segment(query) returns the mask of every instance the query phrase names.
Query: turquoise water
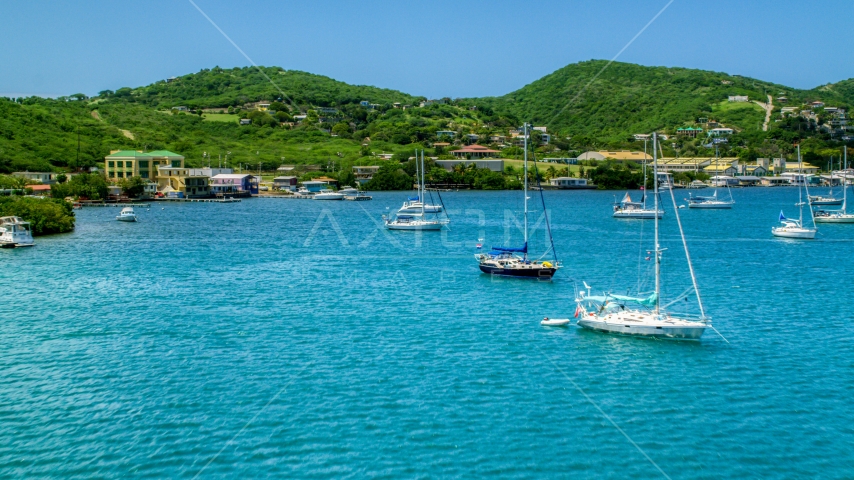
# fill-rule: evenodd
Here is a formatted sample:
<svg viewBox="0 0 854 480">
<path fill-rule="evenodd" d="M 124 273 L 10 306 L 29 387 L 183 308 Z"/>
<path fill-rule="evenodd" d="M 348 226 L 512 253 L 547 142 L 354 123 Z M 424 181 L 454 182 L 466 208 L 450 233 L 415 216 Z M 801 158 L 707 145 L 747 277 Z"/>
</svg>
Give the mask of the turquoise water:
<svg viewBox="0 0 854 480">
<path fill-rule="evenodd" d="M 378 228 L 379 216 L 402 201 L 404 193 L 376 193 L 372 202 L 320 202 L 254 198 L 238 204 L 171 204 L 139 210 L 139 224 L 115 222 L 116 209 L 83 209 L 74 234 L 37 238 L 37 247 L 0 252 L 0 477 L 301 477 L 612 477 L 733 478 L 850 477 L 854 471 L 854 339 L 850 306 L 854 226 L 822 225 L 818 241 L 775 240 L 769 233 L 781 208 L 793 217 L 796 189 L 736 189 L 733 211 L 681 211 L 706 307 L 729 344 L 708 330 L 701 343 L 648 340 L 539 326 L 541 317 L 570 317 L 574 311 L 574 280 L 585 280 L 596 290 L 638 290 L 638 271 L 647 276 L 652 223 L 610 219 L 611 192 L 545 192 L 563 268 L 552 283 L 481 276 L 472 255 L 479 237 L 487 245 L 520 242 L 519 231 L 504 224 L 522 208 L 519 192 L 457 192 L 443 195 L 453 222 L 449 232 L 387 232 Z M 665 301 L 683 292 L 689 281 L 670 205 L 663 224 Z M 531 251 L 543 250 L 542 224 L 532 236 Z"/>
</svg>

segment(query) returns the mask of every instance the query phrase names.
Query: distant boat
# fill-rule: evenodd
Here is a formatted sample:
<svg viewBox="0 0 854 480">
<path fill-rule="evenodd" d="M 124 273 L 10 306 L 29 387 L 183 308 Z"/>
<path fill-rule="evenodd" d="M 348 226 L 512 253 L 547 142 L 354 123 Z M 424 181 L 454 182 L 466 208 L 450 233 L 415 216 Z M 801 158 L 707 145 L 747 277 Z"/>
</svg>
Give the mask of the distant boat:
<svg viewBox="0 0 854 480">
<path fill-rule="evenodd" d="M 847 177 L 843 176 L 842 182 L 843 196 L 840 210 L 833 211 L 817 210 L 814 213 L 814 221 L 818 223 L 854 223 L 854 214 L 847 213 Z M 847 171 L 847 145 L 844 150 L 844 171 Z"/>
<path fill-rule="evenodd" d="M 132 207 L 124 207 L 116 218 L 116 220 L 124 222 L 134 222 L 138 221 L 135 213 Z"/>
<path fill-rule="evenodd" d="M 524 244 L 520 247 L 507 247 L 493 246 L 491 250 L 486 253 L 475 254 L 475 258 L 478 262 L 481 272 L 493 275 L 522 278 L 534 278 L 546 280 L 551 279 L 556 272 L 561 267 L 555 255 L 554 262 L 528 259 L 528 154 L 527 143 L 529 124 L 525 123 L 524 128 L 525 133 L 524 150 L 523 196 L 524 200 Z M 551 235 L 551 229 L 547 227 L 551 247 L 542 255 L 544 256 L 551 251 L 554 255 L 554 244 Z M 540 190 L 541 199 L 544 203 L 542 190 Z M 548 219 L 546 215 L 545 219 L 548 226 Z M 479 243 L 478 248 L 482 248 Z"/>
<path fill-rule="evenodd" d="M 662 209 L 651 209 L 646 207 L 646 193 L 645 186 L 647 182 L 646 163 L 644 162 L 643 168 L 644 188 L 641 202 L 633 202 L 629 193 L 627 192 L 619 203 L 614 203 L 612 218 L 635 219 L 645 219 L 662 218 L 664 213 Z"/>
<path fill-rule="evenodd" d="M 777 237 L 797 239 L 814 239 L 818 230 L 816 229 L 814 216 L 813 219 L 813 228 L 808 228 L 803 225 L 803 207 L 805 204 L 802 200 L 800 181 L 798 187 L 799 197 L 799 201 L 796 205 L 800 212 L 798 220 L 789 219 L 785 217 L 783 211 L 780 212 L 779 221 L 784 225 L 772 228 L 772 234 Z M 798 146 L 798 156 L 799 168 L 802 164 L 800 154 L 799 144 Z M 803 181 L 804 189 L 807 189 L 807 196 L 809 196 L 807 184 L 809 182 Z M 813 214 L 812 209 L 810 209 L 811 218 Z"/>
<path fill-rule="evenodd" d="M 321 190 L 313 195 L 313 200 L 343 200 L 345 195 L 342 193 L 331 190 Z"/>
<path fill-rule="evenodd" d="M 578 292 L 576 299 L 576 311 L 577 325 L 590 330 L 629 335 L 660 337 L 679 339 L 698 339 L 711 324 L 705 313 L 684 235 L 679 218 L 678 209 L 674 208 L 691 276 L 693 291 L 696 295 L 700 311 L 699 318 L 667 312 L 666 307 L 687 297 L 692 289 L 688 290 L 665 306 L 661 306 L 661 256 L 664 251 L 659 242 L 659 220 L 655 218 L 654 250 L 647 252 L 648 258 L 654 257 L 655 290 L 648 296 L 634 297 L 607 293 L 603 295 L 591 296 L 591 287 L 584 282 L 586 291 Z M 655 201 L 655 209 L 658 209 L 658 182 L 656 182 L 654 195 Z M 654 168 L 657 179 L 657 159 L 654 155 Z M 653 148 L 657 142 L 657 135 L 653 133 Z"/>
<path fill-rule="evenodd" d="M 701 189 L 708 188 L 707 184 L 699 180 L 694 180 L 688 184 L 686 188 L 689 189 Z"/>
<path fill-rule="evenodd" d="M 364 192 L 359 191 L 358 189 L 350 186 L 342 186 L 337 192 L 347 196 L 352 196 L 357 195 Z"/>
<path fill-rule="evenodd" d="M 696 196 L 689 194 L 689 198 L 686 199 L 689 208 L 700 209 L 731 209 L 735 202 L 732 200 L 731 195 L 729 200 L 720 200 L 717 195 L 717 189 L 712 196 Z"/>
<path fill-rule="evenodd" d="M 387 216 L 383 216 L 384 223 L 386 228 L 392 230 L 400 230 L 433 231 L 440 230 L 450 222 L 446 219 L 439 219 L 435 212 L 428 212 L 424 203 L 420 202 L 418 210 L 413 212 L 404 208 L 400 209 L 393 218 Z M 418 185 L 419 197 L 423 197 L 424 185 L 425 181 L 424 176 L 423 150 L 422 149 L 420 162 L 421 166 L 419 170 L 417 152 L 416 153 L 416 175 L 418 178 Z M 428 217 L 431 213 L 434 217 Z"/>
<path fill-rule="evenodd" d="M 833 171 L 831 166 L 830 185 L 830 189 L 827 196 L 816 195 L 808 197 L 810 205 L 830 206 L 843 205 L 843 199 L 835 197 L 833 191 Z M 843 191 L 845 190 L 844 179 L 843 177 Z M 830 163 L 832 166 L 832 155 Z M 847 164 L 847 157 L 846 162 Z"/>
<path fill-rule="evenodd" d="M 34 242 L 30 223 L 23 220 L 19 217 L 15 216 L 0 217 L 0 247 L 4 248 L 27 247 L 33 246 Z"/>
</svg>

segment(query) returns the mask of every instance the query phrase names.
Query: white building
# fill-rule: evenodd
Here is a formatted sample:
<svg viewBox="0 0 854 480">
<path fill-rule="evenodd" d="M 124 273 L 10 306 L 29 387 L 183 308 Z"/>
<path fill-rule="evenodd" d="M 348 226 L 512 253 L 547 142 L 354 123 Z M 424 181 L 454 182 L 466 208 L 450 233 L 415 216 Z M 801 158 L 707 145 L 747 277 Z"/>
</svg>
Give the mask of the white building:
<svg viewBox="0 0 854 480">
<path fill-rule="evenodd" d="M 728 96 L 728 101 L 731 102 L 746 102 L 750 101 L 748 96 L 735 95 L 733 96 Z"/>
</svg>

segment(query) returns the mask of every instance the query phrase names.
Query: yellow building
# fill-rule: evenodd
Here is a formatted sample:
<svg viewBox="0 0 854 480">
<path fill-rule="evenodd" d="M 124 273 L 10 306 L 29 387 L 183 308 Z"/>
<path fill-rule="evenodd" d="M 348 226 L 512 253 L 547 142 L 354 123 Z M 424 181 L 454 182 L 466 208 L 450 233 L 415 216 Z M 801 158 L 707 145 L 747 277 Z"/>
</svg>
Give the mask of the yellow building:
<svg viewBox="0 0 854 480">
<path fill-rule="evenodd" d="M 146 179 L 156 180 L 158 167 L 165 166 L 179 168 L 184 168 L 184 157 L 178 154 L 164 150 L 145 152 L 130 150 L 112 151 L 105 159 L 105 175 L 108 180 L 115 181 L 136 176 Z"/>
<path fill-rule="evenodd" d="M 158 169 L 157 179 L 158 189 L 165 194 L 169 194 L 173 192 L 180 192 L 183 196 L 188 198 L 195 197 L 206 197 L 211 194 L 210 183 L 210 176 L 202 174 L 194 169 L 179 167 L 163 166 L 159 166 Z"/>
</svg>

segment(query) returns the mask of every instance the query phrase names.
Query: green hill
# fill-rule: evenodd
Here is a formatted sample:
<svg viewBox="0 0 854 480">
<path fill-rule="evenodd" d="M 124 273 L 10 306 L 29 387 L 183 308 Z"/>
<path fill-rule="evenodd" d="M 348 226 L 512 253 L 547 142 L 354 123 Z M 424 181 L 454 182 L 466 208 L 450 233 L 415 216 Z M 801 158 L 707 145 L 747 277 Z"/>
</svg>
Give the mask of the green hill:
<svg viewBox="0 0 854 480">
<path fill-rule="evenodd" d="M 334 162 L 342 169 L 357 162 L 378 162 L 371 154 L 390 153 L 404 159 L 416 148 L 427 148 L 433 156 L 447 156 L 447 151 L 432 148 L 439 130 L 456 131 L 455 142 L 472 134 L 478 143 L 490 145 L 492 135 L 503 135 L 526 120 L 549 127 L 552 143 L 536 147 L 541 156 L 570 156 L 591 148 L 640 148 L 630 135 L 664 130 L 670 133 L 701 118 L 715 120 L 738 131 L 724 147 L 724 154 L 749 158 L 790 152 L 792 143 L 800 141 L 806 154 L 821 158 L 841 145 L 804 118 L 781 119 L 777 101 L 768 132 L 761 130 L 766 112 L 752 100 L 765 101 L 766 95 L 787 97 L 792 107 L 816 100 L 843 107 L 854 105 L 854 78 L 804 91 L 755 79 L 693 69 L 642 66 L 615 62 L 603 70 L 605 60 L 574 63 L 502 97 L 444 100 L 419 108 L 421 97 L 383 88 L 350 85 L 322 76 L 274 67 L 222 69 L 218 67 L 137 88 L 124 87 L 89 99 L 80 94 L 54 99 L 34 98 L 0 99 L 0 173 L 21 170 L 61 170 L 98 165 L 112 149 L 168 149 L 186 155 L 189 166 L 206 163 L 205 151 L 214 159 L 231 151 L 231 163 L 264 164 L 271 168 L 283 163 L 328 165 Z M 673 138 L 665 144 L 665 155 L 713 155 L 700 139 Z M 257 111 L 250 103 L 271 100 L 274 113 Z M 729 95 L 748 95 L 752 102 L 727 102 Z M 519 158 L 519 148 L 503 149 L 502 157 Z M 309 117 L 297 125 L 286 124 L 299 112 Z M 251 119 L 251 125 L 238 125 L 242 116 Z M 188 107 L 188 113 L 172 109 L 178 106 Z M 393 108 L 395 102 L 414 108 Z"/>
<path fill-rule="evenodd" d="M 619 141 L 634 133 L 643 133 L 682 126 L 701 118 L 711 118 L 744 132 L 760 132 L 765 114 L 764 109 L 754 103 L 730 103 L 727 96 L 746 95 L 752 100 L 766 102 L 767 95 L 788 97 L 789 105 L 819 99 L 854 104 L 854 93 L 851 80 L 818 90 L 804 91 L 755 79 L 722 73 L 682 68 L 652 67 L 616 62 L 605 68 L 607 62 L 601 59 L 569 65 L 505 96 L 478 100 L 505 114 L 527 119 L 569 135 L 585 135 L 601 141 Z"/>
</svg>

